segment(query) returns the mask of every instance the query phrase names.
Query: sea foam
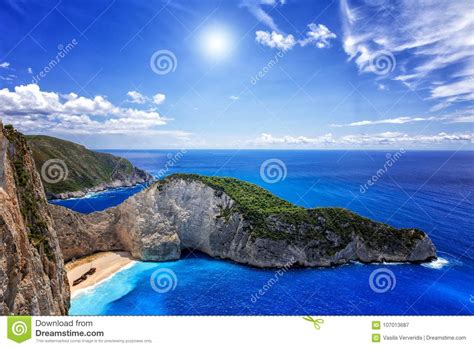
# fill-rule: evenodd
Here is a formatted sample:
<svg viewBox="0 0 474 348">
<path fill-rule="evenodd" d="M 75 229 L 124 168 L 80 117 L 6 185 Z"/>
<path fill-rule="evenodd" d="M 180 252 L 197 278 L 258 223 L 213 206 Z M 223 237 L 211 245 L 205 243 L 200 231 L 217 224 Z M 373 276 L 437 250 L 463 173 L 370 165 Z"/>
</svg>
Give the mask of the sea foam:
<svg viewBox="0 0 474 348">
<path fill-rule="evenodd" d="M 445 266 L 449 264 L 449 262 L 448 260 L 441 257 L 439 257 L 431 262 L 425 263 L 420 264 L 424 267 L 433 269 L 437 269 L 437 270 L 441 269 Z"/>
</svg>

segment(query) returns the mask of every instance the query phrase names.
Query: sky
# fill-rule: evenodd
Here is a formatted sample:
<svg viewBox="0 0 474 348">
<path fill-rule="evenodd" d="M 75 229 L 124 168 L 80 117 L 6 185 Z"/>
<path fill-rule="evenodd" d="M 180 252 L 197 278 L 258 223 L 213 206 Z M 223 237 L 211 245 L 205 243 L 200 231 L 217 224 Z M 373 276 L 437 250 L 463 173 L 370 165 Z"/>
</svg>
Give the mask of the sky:
<svg viewBox="0 0 474 348">
<path fill-rule="evenodd" d="M 265 149 L 429 149 L 473 150 L 474 136 L 474 1 L 305 0 L 203 0 L 199 1 L 63 0 L 0 0 L 0 117 L 4 124 L 12 124 L 26 134 L 46 134 L 77 142 L 96 149 L 234 148 Z"/>
</svg>

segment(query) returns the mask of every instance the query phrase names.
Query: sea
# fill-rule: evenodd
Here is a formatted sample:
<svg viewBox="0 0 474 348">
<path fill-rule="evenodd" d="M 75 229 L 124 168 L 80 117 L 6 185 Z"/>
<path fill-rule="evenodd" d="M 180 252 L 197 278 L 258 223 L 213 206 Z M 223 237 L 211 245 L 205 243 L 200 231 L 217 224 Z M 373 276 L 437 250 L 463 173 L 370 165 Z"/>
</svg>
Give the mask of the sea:
<svg viewBox="0 0 474 348">
<path fill-rule="evenodd" d="M 228 260 L 214 259 L 196 251 L 186 251 L 180 260 L 171 262 L 135 262 L 104 281 L 75 295 L 72 300 L 70 314 L 75 315 L 472 315 L 474 311 L 474 228 L 473 221 L 474 151 L 355 151 L 263 150 L 101 150 L 128 159 L 136 166 L 148 171 L 157 178 L 176 173 L 191 173 L 232 177 L 254 183 L 295 204 L 305 207 L 344 207 L 366 217 L 398 227 L 415 227 L 427 232 L 437 249 L 438 260 L 420 264 L 369 264 L 353 263 L 332 268 L 260 269 L 238 264 Z M 130 196 L 144 189 L 145 184 L 129 188 L 113 189 L 79 198 L 51 202 L 84 213 L 99 211 L 119 204 Z"/>
</svg>

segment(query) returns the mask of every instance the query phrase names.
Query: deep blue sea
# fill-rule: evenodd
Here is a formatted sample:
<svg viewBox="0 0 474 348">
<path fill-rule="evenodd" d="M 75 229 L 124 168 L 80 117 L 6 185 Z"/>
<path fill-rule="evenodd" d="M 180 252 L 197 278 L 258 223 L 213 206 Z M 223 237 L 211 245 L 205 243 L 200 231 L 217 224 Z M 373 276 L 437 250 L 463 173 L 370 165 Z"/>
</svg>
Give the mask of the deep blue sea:
<svg viewBox="0 0 474 348">
<path fill-rule="evenodd" d="M 305 207 L 326 206 L 344 207 L 367 217 L 399 227 L 418 227 L 430 235 L 438 250 L 439 260 L 426 264 L 354 264 L 324 269 L 294 269 L 277 276 L 274 270 L 262 270 L 191 253 L 176 262 L 154 263 L 138 262 L 91 289 L 76 296 L 72 301 L 71 314 L 86 314 L 220 315 L 278 314 L 292 315 L 315 314 L 329 315 L 394 314 L 424 315 L 435 314 L 474 314 L 474 228 L 473 224 L 474 152 L 432 151 L 406 151 L 387 170 L 380 174 L 380 170 L 389 159 L 395 159 L 396 151 L 290 151 L 195 150 L 177 156 L 175 151 L 106 151 L 127 158 L 135 165 L 157 175 L 167 167 L 166 174 L 178 172 L 235 177 L 258 184 L 284 199 Z M 144 187 L 117 189 L 79 199 L 54 202 L 85 213 L 114 206 Z M 260 166 L 268 159 L 278 159 L 286 165 L 286 171 L 281 180 L 275 183 L 264 182 L 260 174 Z M 174 275 L 171 288 L 168 292 L 155 292 L 149 280 L 158 270 Z M 367 189 L 361 191 L 360 186 L 365 184 Z M 366 185 L 371 178 L 375 184 Z"/>
</svg>

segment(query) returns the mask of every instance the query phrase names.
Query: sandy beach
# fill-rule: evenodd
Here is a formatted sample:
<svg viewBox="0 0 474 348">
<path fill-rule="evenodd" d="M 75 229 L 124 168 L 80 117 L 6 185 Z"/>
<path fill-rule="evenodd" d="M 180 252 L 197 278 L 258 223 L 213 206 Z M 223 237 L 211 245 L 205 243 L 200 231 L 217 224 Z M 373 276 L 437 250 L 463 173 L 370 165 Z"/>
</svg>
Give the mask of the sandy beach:
<svg viewBox="0 0 474 348">
<path fill-rule="evenodd" d="M 67 263 L 65 266 L 72 296 L 74 296 L 77 291 L 94 285 L 103 280 L 109 277 L 124 267 L 135 261 L 128 252 L 100 252 Z M 97 269 L 94 274 L 88 276 L 86 280 L 75 286 L 73 286 L 74 280 L 78 279 L 93 267 Z"/>
</svg>

